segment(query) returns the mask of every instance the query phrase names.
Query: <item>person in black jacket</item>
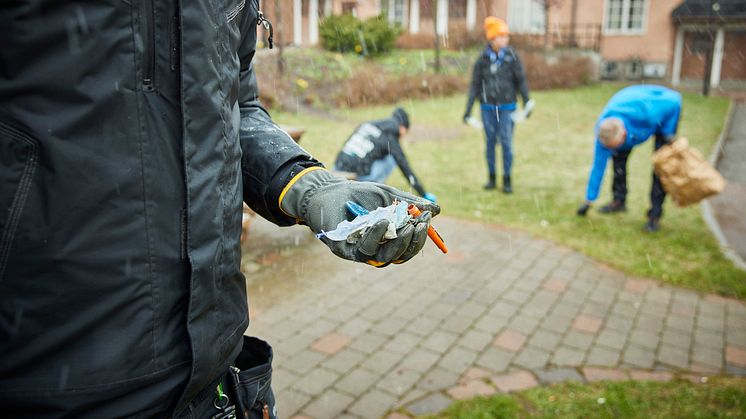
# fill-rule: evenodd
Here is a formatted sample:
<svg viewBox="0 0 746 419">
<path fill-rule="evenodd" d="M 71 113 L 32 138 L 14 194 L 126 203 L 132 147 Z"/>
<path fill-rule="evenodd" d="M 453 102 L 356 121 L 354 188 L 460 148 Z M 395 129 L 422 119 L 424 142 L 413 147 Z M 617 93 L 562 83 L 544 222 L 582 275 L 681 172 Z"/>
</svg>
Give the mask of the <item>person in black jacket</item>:
<svg viewBox="0 0 746 419">
<path fill-rule="evenodd" d="M 437 205 L 384 185 L 349 181 L 334 176 L 275 125 L 259 103 L 252 65 L 258 23 L 265 22 L 255 0 L 195 1 L 181 2 L 173 0 L 74 2 L 19 0 L 0 6 L 0 194 L 0 360 L 0 411 L 6 417 L 230 417 L 276 417 L 270 382 L 272 349 L 260 340 L 243 336 L 249 324 L 245 279 L 240 270 L 241 201 L 277 225 L 307 224 L 314 232 L 327 231 L 348 218 L 344 203 L 350 199 L 372 210 L 402 199 L 420 206 L 424 215 L 398 229 L 396 239 L 384 240 L 387 220 L 373 226 L 355 243 L 323 241 L 340 257 L 379 266 L 408 260 L 422 248 L 431 216 L 439 212 Z"/>
<path fill-rule="evenodd" d="M 410 184 L 421 196 L 432 202 L 437 202 L 434 194 L 426 192 L 422 184 L 412 170 L 401 146 L 400 141 L 407 133 L 409 129 L 409 117 L 405 110 L 397 107 L 390 118 L 364 123 L 357 127 L 353 133 L 344 144 L 336 159 L 334 168 L 338 171 L 354 173 L 358 181 L 378 182 L 383 184 L 396 166 L 398 166 Z"/>
<path fill-rule="evenodd" d="M 488 166 L 488 181 L 484 188 L 488 190 L 496 189 L 495 148 L 499 137 L 502 150 L 503 172 L 503 192 L 512 194 L 511 173 L 513 156 L 512 151 L 513 122 L 511 115 L 517 108 L 516 102 L 517 92 L 521 95 L 525 108 L 530 99 L 528 88 L 522 64 L 518 55 L 513 48 L 508 46 L 509 38 L 508 26 L 503 20 L 490 16 L 485 19 L 484 24 L 488 45 L 474 64 L 466 109 L 463 117 L 464 123 L 469 120 L 475 97 L 480 99 L 482 118 L 486 139 L 486 158 Z"/>
</svg>

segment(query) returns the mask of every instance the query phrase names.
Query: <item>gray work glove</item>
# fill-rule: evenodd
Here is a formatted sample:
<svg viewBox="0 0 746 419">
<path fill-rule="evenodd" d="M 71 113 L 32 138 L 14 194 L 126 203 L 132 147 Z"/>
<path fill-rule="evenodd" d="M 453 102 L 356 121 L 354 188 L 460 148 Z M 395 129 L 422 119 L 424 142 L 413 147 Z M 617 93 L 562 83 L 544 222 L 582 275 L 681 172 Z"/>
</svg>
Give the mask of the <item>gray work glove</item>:
<svg viewBox="0 0 746 419">
<path fill-rule="evenodd" d="M 347 201 L 352 201 L 371 211 L 390 205 L 396 200 L 414 204 L 422 211 L 421 215 L 397 230 L 397 237 L 390 240 L 383 239 L 389 224 L 387 220 L 382 220 L 372 226 L 354 243 L 343 241 L 333 241 L 325 237 L 320 238 L 336 255 L 342 258 L 382 267 L 392 263 L 401 263 L 410 259 L 421 250 L 427 239 L 427 229 L 433 216 L 439 214 L 441 207 L 431 202 L 383 184 L 351 181 L 333 175 L 324 169 L 309 171 L 296 180 L 285 193 L 280 204 L 283 211 L 305 223 L 316 233 L 334 230 L 341 221 L 354 219 L 345 206 Z"/>
</svg>

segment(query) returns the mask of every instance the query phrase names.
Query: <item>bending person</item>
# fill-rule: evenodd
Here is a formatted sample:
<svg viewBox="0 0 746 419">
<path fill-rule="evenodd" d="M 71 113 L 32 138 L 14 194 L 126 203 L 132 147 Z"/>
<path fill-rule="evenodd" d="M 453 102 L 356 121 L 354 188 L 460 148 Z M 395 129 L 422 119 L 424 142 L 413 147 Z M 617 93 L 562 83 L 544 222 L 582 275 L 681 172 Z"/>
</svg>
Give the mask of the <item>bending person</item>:
<svg viewBox="0 0 746 419">
<path fill-rule="evenodd" d="M 357 181 L 363 181 L 384 183 L 394 169 L 398 165 L 410 185 L 416 190 L 419 195 L 432 202 L 436 202 L 436 196 L 425 191 L 424 187 L 412 170 L 401 146 L 400 141 L 407 133 L 410 127 L 408 114 L 401 108 L 397 108 L 390 118 L 376 121 L 365 122 L 356 128 L 352 135 L 348 138 L 336 159 L 334 170 L 355 173 Z"/>
</svg>

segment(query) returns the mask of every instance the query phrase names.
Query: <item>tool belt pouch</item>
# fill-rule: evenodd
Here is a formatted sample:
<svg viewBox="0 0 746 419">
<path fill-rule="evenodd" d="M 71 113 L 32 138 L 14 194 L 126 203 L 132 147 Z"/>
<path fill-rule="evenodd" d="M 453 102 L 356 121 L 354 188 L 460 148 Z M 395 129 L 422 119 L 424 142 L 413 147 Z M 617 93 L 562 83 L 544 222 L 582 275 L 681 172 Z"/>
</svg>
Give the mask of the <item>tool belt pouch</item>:
<svg viewBox="0 0 746 419">
<path fill-rule="evenodd" d="M 277 419 L 275 400 L 271 387 L 271 378 L 272 370 L 271 363 L 273 354 L 271 346 L 266 342 L 254 337 L 244 336 L 243 347 L 239 355 L 236 359 L 229 375 L 237 409 L 240 417 L 252 419 Z"/>
</svg>

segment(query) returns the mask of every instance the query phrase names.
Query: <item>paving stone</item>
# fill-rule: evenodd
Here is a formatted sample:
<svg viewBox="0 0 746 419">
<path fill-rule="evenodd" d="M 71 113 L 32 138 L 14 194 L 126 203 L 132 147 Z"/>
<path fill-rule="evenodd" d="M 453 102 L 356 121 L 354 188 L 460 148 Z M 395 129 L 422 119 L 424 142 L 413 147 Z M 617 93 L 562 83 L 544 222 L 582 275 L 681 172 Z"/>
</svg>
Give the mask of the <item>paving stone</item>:
<svg viewBox="0 0 746 419">
<path fill-rule="evenodd" d="M 487 314 L 476 321 L 474 325 L 475 329 L 492 334 L 496 334 L 505 327 L 508 323 L 508 319 L 506 318 L 491 314 Z"/>
<path fill-rule="evenodd" d="M 276 404 L 280 413 L 289 417 L 299 412 L 299 411 L 310 399 L 310 397 L 297 391 L 287 390 L 276 394 Z"/>
<path fill-rule="evenodd" d="M 448 351 L 438 363 L 438 365 L 446 369 L 459 373 L 463 372 L 471 366 L 478 355 L 475 351 L 459 346 L 458 346 Z"/>
<path fill-rule="evenodd" d="M 317 418 L 332 418 L 337 417 L 355 400 L 351 397 L 335 390 L 330 390 L 308 404 L 303 410 L 303 412 L 308 414 L 312 417 Z"/>
<path fill-rule="evenodd" d="M 471 380 L 447 390 L 447 394 L 452 398 L 456 400 L 464 400 L 473 398 L 479 396 L 489 396 L 496 393 L 496 389 L 481 380 Z"/>
<path fill-rule="evenodd" d="M 497 337 L 493 343 L 496 347 L 504 349 L 512 352 L 516 352 L 520 350 L 523 346 L 526 340 L 526 335 L 511 329 L 507 329 L 499 335 Z"/>
<path fill-rule="evenodd" d="M 652 368 L 653 364 L 654 364 L 655 354 L 653 350 L 630 344 L 624 352 L 622 357 L 622 361 L 627 364 L 637 367 L 644 368 Z"/>
<path fill-rule="evenodd" d="M 529 369 L 537 369 L 545 367 L 551 355 L 550 352 L 528 346 L 521 350 L 514 359 L 513 364 Z"/>
<path fill-rule="evenodd" d="M 286 389 L 298 380 L 299 376 L 281 367 L 274 367 L 272 374 L 272 388 L 275 393 L 279 393 Z"/>
<path fill-rule="evenodd" d="M 723 347 L 723 335 L 720 333 L 710 333 L 709 331 L 705 331 L 701 329 L 697 329 L 694 333 L 694 347 L 706 347 L 711 348 L 717 350 L 721 350 Z"/>
<path fill-rule="evenodd" d="M 362 335 L 355 338 L 349 346 L 351 348 L 367 354 L 371 354 L 380 348 L 388 339 L 387 337 L 378 334 L 367 332 Z"/>
<path fill-rule="evenodd" d="M 346 322 L 340 327 L 338 328 L 336 332 L 342 335 L 348 336 L 355 337 L 359 336 L 369 330 L 374 323 L 370 321 L 359 317 L 353 317 Z"/>
<path fill-rule="evenodd" d="M 361 363 L 366 356 L 366 355 L 358 351 L 347 348 L 329 357 L 322 362 L 321 363 L 322 366 L 329 369 L 343 374 L 351 370 L 355 366 Z"/>
<path fill-rule="evenodd" d="M 694 317 L 669 316 L 666 321 L 666 327 L 677 330 L 679 330 L 685 333 L 691 333 L 694 329 Z"/>
<path fill-rule="evenodd" d="M 722 368 L 724 360 L 723 353 L 722 351 L 702 346 L 698 346 L 694 345 L 692 351 L 691 358 L 691 362 L 715 368 L 719 370 Z"/>
<path fill-rule="evenodd" d="M 663 344 L 660 348 L 658 354 L 658 361 L 664 364 L 683 370 L 689 368 L 689 356 L 688 349 L 683 349 L 679 347 Z"/>
<path fill-rule="evenodd" d="M 446 409 L 452 403 L 452 399 L 449 398 L 440 393 L 434 393 L 424 398 L 416 401 L 407 406 L 407 410 L 413 414 L 418 416 L 425 415 L 432 415 L 440 412 Z"/>
<path fill-rule="evenodd" d="M 408 333 L 398 333 L 393 339 L 389 341 L 383 346 L 383 350 L 388 351 L 394 352 L 402 354 L 410 352 L 412 349 L 418 345 L 422 338 L 423 337 Z"/>
<path fill-rule="evenodd" d="M 406 415 L 397 412 L 393 412 L 386 416 L 385 419 L 410 419 L 410 417 Z"/>
<path fill-rule="evenodd" d="M 574 369 L 568 368 L 554 368 L 556 369 L 542 370 L 534 370 L 534 373 L 537 375 L 539 382 L 546 384 L 552 384 L 564 382 L 583 382 L 584 378 Z"/>
<path fill-rule="evenodd" d="M 289 370 L 299 374 L 305 374 L 317 366 L 326 356 L 315 351 L 307 350 L 303 350 L 287 361 L 283 362 L 283 366 Z"/>
<path fill-rule="evenodd" d="M 548 290 L 559 294 L 564 292 L 567 286 L 567 281 L 562 280 L 555 277 L 552 277 L 544 283 L 543 287 Z"/>
<path fill-rule="evenodd" d="M 522 290 L 515 288 L 513 288 L 504 294 L 502 298 L 506 301 L 520 306 L 528 300 L 530 296 L 530 292 Z"/>
<path fill-rule="evenodd" d="M 645 348 L 652 349 L 654 350 L 658 345 L 659 338 L 658 334 L 647 332 L 649 331 L 638 329 L 631 332 L 629 340 L 630 342 Z"/>
<path fill-rule="evenodd" d="M 673 374 L 669 372 L 665 371 L 653 371 L 635 370 L 631 370 L 629 373 L 631 378 L 635 380 L 654 381 L 664 382 L 673 380 Z"/>
<path fill-rule="evenodd" d="M 725 358 L 727 363 L 733 365 L 737 367 L 746 368 L 746 349 L 734 346 L 728 345 L 725 349 Z"/>
<path fill-rule="evenodd" d="M 468 329 L 469 329 L 474 322 L 473 318 L 469 316 L 459 315 L 453 315 L 447 319 L 441 324 L 440 329 L 443 331 L 459 334 Z"/>
<path fill-rule="evenodd" d="M 726 344 L 734 346 L 746 347 L 746 330 L 741 331 L 737 330 L 735 326 L 730 328 L 729 328 L 726 334 Z M 746 323 L 743 324 L 746 325 Z"/>
<path fill-rule="evenodd" d="M 607 349 L 602 347 L 593 347 L 590 351 L 586 360 L 586 365 L 611 367 L 617 365 L 619 361 L 620 355 L 619 351 Z"/>
<path fill-rule="evenodd" d="M 632 317 L 617 316 L 612 313 L 606 321 L 604 326 L 606 329 L 613 330 L 617 332 L 622 333 L 626 336 L 627 333 L 632 329 L 634 322 Z"/>
<path fill-rule="evenodd" d="M 459 374 L 455 372 L 437 367 L 431 370 L 421 378 L 417 384 L 417 387 L 430 391 L 437 391 L 449 388 L 457 384 L 459 380 Z"/>
<path fill-rule="evenodd" d="M 480 352 L 490 344 L 493 339 L 492 335 L 479 330 L 469 330 L 463 337 L 459 342 L 460 345 L 478 352 Z"/>
<path fill-rule="evenodd" d="M 317 340 L 311 345 L 311 349 L 328 355 L 332 355 L 338 352 L 351 342 L 352 338 L 338 333 L 330 333 Z"/>
<path fill-rule="evenodd" d="M 704 374 L 714 375 L 719 373 L 721 369 L 697 363 L 692 363 L 689 369 L 693 372 Z"/>
<path fill-rule="evenodd" d="M 670 310 L 672 315 L 678 316 L 682 316 L 686 318 L 689 318 L 694 316 L 696 312 L 696 304 L 689 304 L 675 301 L 671 305 Z"/>
<path fill-rule="evenodd" d="M 538 317 L 534 317 L 529 315 L 518 315 L 510 322 L 509 327 L 510 328 L 521 333 L 525 335 L 530 335 L 538 327 L 540 320 Z"/>
<path fill-rule="evenodd" d="M 374 353 L 363 362 L 362 361 L 361 366 L 372 371 L 386 372 L 400 361 L 402 355 L 397 353 L 381 350 Z"/>
<path fill-rule="evenodd" d="M 281 341 L 275 345 L 277 351 L 285 354 L 290 358 L 310 346 L 318 337 L 314 335 L 305 333 L 299 333 L 289 337 Z"/>
<path fill-rule="evenodd" d="M 571 347 L 585 351 L 590 348 L 593 342 L 593 335 L 575 330 L 570 330 L 565 336 L 562 343 L 566 346 Z"/>
<path fill-rule="evenodd" d="M 482 368 L 475 367 L 471 367 L 462 374 L 460 381 L 460 383 L 465 383 L 469 381 L 478 380 L 482 380 L 494 374 L 490 371 Z"/>
<path fill-rule="evenodd" d="M 397 317 L 390 317 L 380 321 L 370 328 L 370 331 L 379 334 L 383 336 L 394 336 L 400 332 L 403 328 L 409 324 L 410 320 L 405 318 Z"/>
<path fill-rule="evenodd" d="M 472 296 L 472 292 L 465 289 L 455 288 L 448 291 L 442 296 L 440 300 L 442 303 L 455 305 L 459 306 L 467 301 Z"/>
<path fill-rule="evenodd" d="M 570 322 L 574 319 L 581 310 L 582 304 L 578 303 L 574 303 L 563 301 L 562 300 L 555 306 L 554 306 L 550 313 L 550 318 L 557 317 L 570 318 Z"/>
<path fill-rule="evenodd" d="M 405 329 L 407 331 L 416 335 L 421 336 L 427 336 L 435 329 L 439 326 L 439 322 L 427 317 L 426 318 L 424 315 L 413 320 Z"/>
<path fill-rule="evenodd" d="M 538 386 L 538 383 L 535 377 L 530 373 L 526 371 L 518 371 L 507 374 L 494 376 L 491 379 L 492 383 L 496 386 L 499 391 L 506 392 L 518 391 L 532 388 Z"/>
<path fill-rule="evenodd" d="M 386 374 L 376 385 L 376 387 L 398 397 L 402 396 L 411 390 L 422 377 L 422 373 L 416 371 L 405 369 L 395 369 Z"/>
<path fill-rule="evenodd" d="M 728 364 L 726 367 L 725 372 L 730 375 L 739 376 L 746 376 L 746 368 L 739 367 L 734 365 Z"/>
<path fill-rule="evenodd" d="M 451 347 L 458 338 L 458 335 L 451 333 L 439 331 L 435 331 L 421 343 L 421 346 L 434 352 L 441 354 L 445 352 L 449 347 Z"/>
<path fill-rule="evenodd" d="M 399 364 L 401 368 L 409 369 L 423 373 L 428 370 L 437 362 L 440 357 L 440 355 L 425 349 L 420 348 L 412 352 L 402 359 L 401 363 Z"/>
<path fill-rule="evenodd" d="M 687 348 L 691 345 L 692 339 L 690 335 L 680 332 L 674 329 L 667 329 L 662 332 L 661 338 L 661 343 L 666 344 L 680 348 Z"/>
<path fill-rule="evenodd" d="M 598 304 L 602 305 L 606 307 L 610 307 L 615 299 L 615 295 L 617 290 L 608 288 L 603 288 L 599 287 L 590 294 L 589 300 Z"/>
<path fill-rule="evenodd" d="M 595 342 L 608 348 L 615 349 L 619 351 L 623 349 L 627 342 L 627 335 L 623 333 L 620 333 L 614 330 L 605 330 L 598 334 L 598 337 Z"/>
<path fill-rule="evenodd" d="M 514 356 L 514 353 L 493 347 L 487 349 L 477 358 L 476 365 L 497 372 L 505 371 Z"/>
<path fill-rule="evenodd" d="M 663 328 L 663 317 L 652 316 L 647 314 L 642 313 L 638 318 L 636 324 L 637 329 L 646 331 L 655 334 L 659 334 Z"/>
<path fill-rule="evenodd" d="M 584 351 L 569 347 L 565 346 L 560 346 L 554 353 L 551 360 L 551 364 L 559 366 L 578 366 L 582 364 L 584 357 Z"/>
<path fill-rule="evenodd" d="M 299 391 L 307 394 L 311 396 L 317 396 L 321 394 L 336 381 L 339 377 L 338 373 L 320 368 L 311 370 L 308 374 L 304 376 L 293 385 L 294 388 Z"/>
<path fill-rule="evenodd" d="M 551 315 L 543 321 L 541 325 L 542 328 L 553 331 L 557 333 L 562 334 L 569 328 L 572 323 L 573 319 L 571 317 L 567 317 Z"/>
<path fill-rule="evenodd" d="M 360 368 L 358 368 L 343 377 L 335 384 L 335 388 L 341 391 L 357 397 L 365 393 L 375 382 L 379 380 L 380 376 L 368 370 Z"/>
<path fill-rule="evenodd" d="M 363 417 L 380 417 L 387 412 L 396 400 L 396 398 L 384 392 L 377 389 L 373 389 L 365 394 L 352 405 L 348 409 L 351 413 L 359 415 Z"/>
<path fill-rule="evenodd" d="M 624 381 L 630 378 L 625 371 L 617 369 L 605 369 L 589 367 L 584 367 L 582 370 L 585 377 L 587 381 L 591 382 L 602 381 Z"/>
<path fill-rule="evenodd" d="M 641 295 L 647 292 L 651 288 L 655 285 L 653 281 L 630 278 L 625 282 L 624 287 L 625 291 Z"/>
<path fill-rule="evenodd" d="M 528 343 L 532 346 L 549 352 L 553 351 L 562 338 L 560 334 L 544 329 L 539 329 L 529 338 Z"/>
<path fill-rule="evenodd" d="M 592 301 L 588 301 L 585 306 L 581 310 L 581 315 L 589 316 L 590 317 L 600 319 L 604 318 L 610 310 L 610 306 L 606 304 L 597 303 Z"/>
</svg>

